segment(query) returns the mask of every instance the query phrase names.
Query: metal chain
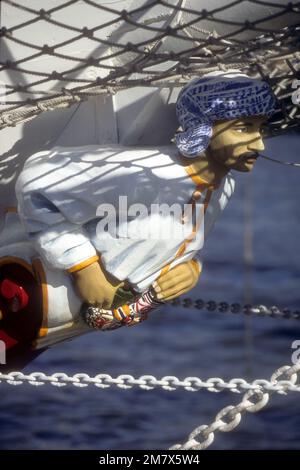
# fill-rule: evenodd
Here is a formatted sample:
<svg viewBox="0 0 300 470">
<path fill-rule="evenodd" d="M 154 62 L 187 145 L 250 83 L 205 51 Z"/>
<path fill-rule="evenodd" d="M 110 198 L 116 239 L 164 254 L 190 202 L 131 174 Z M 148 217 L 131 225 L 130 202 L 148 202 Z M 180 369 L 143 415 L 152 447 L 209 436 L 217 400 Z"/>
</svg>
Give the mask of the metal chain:
<svg viewBox="0 0 300 470">
<path fill-rule="evenodd" d="M 279 394 L 285 394 L 288 392 L 300 392 L 300 383 L 298 384 L 294 381 L 284 379 L 273 381 L 268 381 L 263 379 L 259 379 L 249 382 L 241 378 L 236 378 L 226 381 L 218 377 L 203 380 L 197 377 L 187 377 L 182 380 L 174 376 L 165 376 L 159 379 L 151 375 L 144 375 L 138 378 L 128 374 L 123 374 L 114 378 L 107 374 L 101 374 L 91 377 L 85 373 L 78 373 L 72 376 L 59 372 L 49 375 L 42 372 L 34 372 L 27 374 L 17 371 L 18 372 L 0 373 L 0 383 L 6 383 L 10 385 L 21 385 L 25 383 L 34 386 L 40 386 L 48 384 L 57 387 L 63 387 L 70 384 L 76 387 L 82 388 L 91 385 L 104 389 L 113 386 L 123 389 L 129 389 L 137 387 L 146 390 L 151 390 L 159 388 L 170 391 L 181 389 L 192 392 L 203 390 L 216 393 L 223 391 L 229 391 L 234 393 L 255 392 L 275 392 Z"/>
<path fill-rule="evenodd" d="M 236 314 L 241 313 L 247 315 L 255 315 L 261 317 L 280 318 L 300 320 L 300 310 L 293 310 L 286 308 L 280 308 L 277 306 L 272 306 L 268 307 L 264 305 L 243 305 L 239 303 L 230 303 L 223 301 L 217 302 L 212 300 L 206 301 L 202 299 L 194 299 L 187 297 L 182 299 L 178 298 L 173 300 L 170 304 L 175 307 L 180 306 L 184 308 L 192 308 L 200 310 L 204 309 L 210 312 L 231 313 Z"/>
<path fill-rule="evenodd" d="M 250 390 L 245 393 L 239 404 L 235 405 L 231 405 L 224 408 L 217 414 L 213 422 L 208 425 L 202 425 L 196 428 L 188 437 L 187 441 L 182 444 L 176 444 L 169 449 L 173 450 L 203 450 L 207 448 L 213 443 L 215 436 L 215 432 L 230 432 L 238 426 L 244 413 L 249 412 L 253 413 L 259 411 L 267 405 L 271 394 L 276 390 L 269 389 L 266 393 L 266 389 L 262 387 L 260 390 Z M 297 374 L 300 370 L 300 362 L 292 366 L 284 366 L 278 369 L 272 374 L 270 382 L 274 388 L 282 381 L 295 385 L 297 381 Z"/>
</svg>

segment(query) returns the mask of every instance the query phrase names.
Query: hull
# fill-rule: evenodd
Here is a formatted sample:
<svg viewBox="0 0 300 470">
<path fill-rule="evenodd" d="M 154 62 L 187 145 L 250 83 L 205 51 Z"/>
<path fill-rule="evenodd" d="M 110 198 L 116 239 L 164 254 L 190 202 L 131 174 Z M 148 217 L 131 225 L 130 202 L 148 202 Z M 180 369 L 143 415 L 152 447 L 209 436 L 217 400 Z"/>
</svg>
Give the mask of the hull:
<svg viewBox="0 0 300 470">
<path fill-rule="evenodd" d="M 36 290 L 32 292 L 30 300 L 30 309 L 10 314 L 22 320 L 24 315 L 28 315 L 28 322 L 36 319 L 35 325 L 29 347 L 33 350 L 43 349 L 85 333 L 91 331 L 80 315 L 81 302 L 73 288 L 70 277 L 63 272 L 50 269 L 41 260 L 28 241 L 16 213 L 6 213 L 5 221 L 0 234 L 0 272 L 7 271 L 9 266 L 13 266 L 9 271 L 9 278 L 14 281 L 14 266 L 19 266 L 24 270 L 24 279 L 29 274 L 33 276 L 33 281 L 36 285 Z M 14 339 L 13 330 L 10 336 Z M 35 327 L 38 322 L 38 328 Z"/>
</svg>

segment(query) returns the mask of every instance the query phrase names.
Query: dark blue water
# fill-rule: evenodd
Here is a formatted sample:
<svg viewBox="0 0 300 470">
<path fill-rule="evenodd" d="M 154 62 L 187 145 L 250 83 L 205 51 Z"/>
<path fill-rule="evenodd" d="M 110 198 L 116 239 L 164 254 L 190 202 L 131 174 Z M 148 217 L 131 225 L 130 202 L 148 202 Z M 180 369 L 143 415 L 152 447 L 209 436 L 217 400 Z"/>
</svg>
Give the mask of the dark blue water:
<svg viewBox="0 0 300 470">
<path fill-rule="evenodd" d="M 300 338 L 300 323 L 296 321 L 254 318 L 180 308 L 166 307 L 140 326 L 106 333 L 94 333 L 57 347 L 41 355 L 25 371 L 62 372 L 70 374 L 85 372 L 91 375 L 107 373 L 113 376 L 126 373 L 136 376 L 151 374 L 155 376 L 173 375 L 183 378 L 187 376 L 234 378 L 269 378 L 275 369 L 291 361 L 291 342 Z M 27 385 L 16 387 L 0 384 L 1 449 L 164 449 L 185 439 L 196 426 L 209 423 L 221 408 L 239 401 L 241 395 L 224 392 L 220 393 L 154 390 L 144 391 L 139 389 L 123 390 L 112 388 L 104 390 L 91 386 L 80 390 L 74 387 L 55 388 L 49 385 L 38 388 Z M 205 268 L 198 287 L 192 293 L 193 298 L 199 298 L 243 302 L 245 293 L 252 294 L 253 302 L 300 309 L 300 170 L 259 160 L 252 175 L 238 175 L 236 192 L 207 242 L 205 249 Z M 265 410 L 255 414 L 248 413 L 234 432 L 217 434 L 211 449 L 300 449 L 300 405 L 298 393 L 285 396 L 274 395 Z M 244 256 L 245 200 L 252 206 L 253 252 L 252 280 L 245 276 Z M 299 137 L 271 140 L 266 146 L 273 149 L 273 155 L 286 160 L 299 158 Z"/>
</svg>

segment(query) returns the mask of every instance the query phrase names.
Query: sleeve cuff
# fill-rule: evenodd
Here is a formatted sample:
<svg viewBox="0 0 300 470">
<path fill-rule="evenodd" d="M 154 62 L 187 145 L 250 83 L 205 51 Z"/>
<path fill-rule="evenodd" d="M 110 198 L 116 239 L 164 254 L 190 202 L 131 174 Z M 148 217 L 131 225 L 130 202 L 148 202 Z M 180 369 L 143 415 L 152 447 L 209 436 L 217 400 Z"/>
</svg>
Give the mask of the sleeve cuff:
<svg viewBox="0 0 300 470">
<path fill-rule="evenodd" d="M 93 256 L 65 270 L 69 273 L 73 273 L 85 268 L 97 261 L 99 260 L 99 256 L 98 255 L 94 255 L 96 256 Z"/>
</svg>

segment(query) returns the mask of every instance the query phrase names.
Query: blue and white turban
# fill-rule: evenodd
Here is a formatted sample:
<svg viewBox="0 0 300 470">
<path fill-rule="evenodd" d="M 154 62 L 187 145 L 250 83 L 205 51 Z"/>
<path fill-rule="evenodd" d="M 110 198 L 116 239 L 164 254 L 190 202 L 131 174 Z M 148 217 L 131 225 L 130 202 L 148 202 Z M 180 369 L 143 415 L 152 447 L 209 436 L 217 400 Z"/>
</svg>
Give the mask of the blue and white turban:
<svg viewBox="0 0 300 470">
<path fill-rule="evenodd" d="M 247 116 L 256 116 L 261 115 L 270 117 L 276 108 L 276 100 L 269 85 L 265 82 L 251 78 L 237 70 L 225 72 L 214 72 L 206 75 L 199 79 L 195 79 L 188 83 L 181 91 L 178 97 L 176 107 L 177 116 L 183 131 L 175 135 L 175 142 L 180 152 L 185 156 L 191 158 L 199 156 L 208 146 L 213 132 L 212 128 L 215 121 L 232 119 Z"/>
</svg>

